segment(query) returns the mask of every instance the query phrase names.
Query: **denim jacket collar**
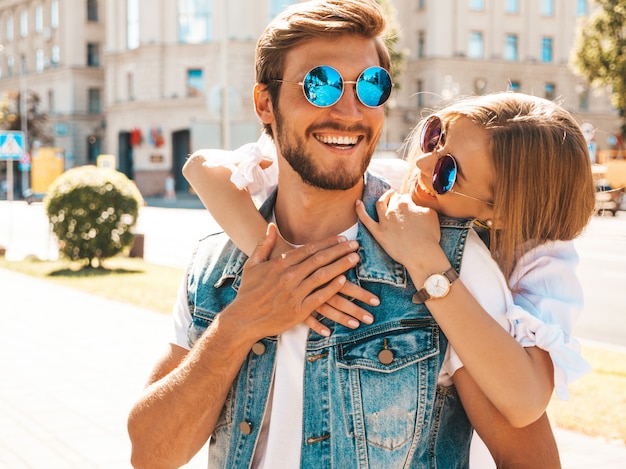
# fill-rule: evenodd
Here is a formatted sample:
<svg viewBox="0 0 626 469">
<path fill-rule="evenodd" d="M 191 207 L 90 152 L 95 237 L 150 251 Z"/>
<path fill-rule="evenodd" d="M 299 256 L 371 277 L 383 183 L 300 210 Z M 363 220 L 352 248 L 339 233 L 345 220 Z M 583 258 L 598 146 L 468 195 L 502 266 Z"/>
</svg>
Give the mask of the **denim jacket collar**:
<svg viewBox="0 0 626 469">
<path fill-rule="evenodd" d="M 356 275 L 358 280 L 380 282 L 402 287 L 407 286 L 407 276 L 406 269 L 388 256 L 365 227 L 359 222 L 357 238 L 359 245 L 360 262 L 356 270 Z M 377 219 L 375 204 L 381 194 L 390 188 L 387 182 L 367 172 L 364 177 L 365 182 L 364 186 L 363 201 L 366 209 L 372 218 Z M 244 264 L 248 258 L 240 249 L 234 249 L 218 281 L 214 286 L 219 287 L 226 278 L 235 278 L 233 288 L 238 289 Z M 261 207 L 260 211 L 266 220 L 270 219 L 276 202 L 277 190 L 275 189 Z"/>
</svg>

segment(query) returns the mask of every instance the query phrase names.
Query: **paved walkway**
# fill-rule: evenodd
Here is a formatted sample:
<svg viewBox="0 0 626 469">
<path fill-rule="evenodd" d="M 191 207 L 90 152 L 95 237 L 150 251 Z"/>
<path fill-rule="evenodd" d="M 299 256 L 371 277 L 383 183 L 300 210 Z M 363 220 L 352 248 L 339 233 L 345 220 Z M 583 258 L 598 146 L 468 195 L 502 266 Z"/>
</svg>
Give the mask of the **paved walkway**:
<svg viewBox="0 0 626 469">
<path fill-rule="evenodd" d="M 129 444 L 125 426 L 130 405 L 140 391 L 155 358 L 167 341 L 170 325 L 168 316 L 55 285 L 51 282 L 33 278 L 0 269 L 0 468 L 66 469 L 71 468 L 128 468 Z M 626 447 L 559 429 L 556 434 L 565 469 L 626 469 Z M 186 467 L 196 469 L 204 466 L 201 453 Z"/>
<path fill-rule="evenodd" d="M 130 445 L 126 431 L 126 419 L 130 406 L 144 385 L 148 372 L 167 340 L 170 324 L 168 316 L 59 286 L 52 283 L 0 269 L 0 468 L 14 469 L 129 468 Z M 197 460 L 188 467 L 203 467 Z"/>
</svg>

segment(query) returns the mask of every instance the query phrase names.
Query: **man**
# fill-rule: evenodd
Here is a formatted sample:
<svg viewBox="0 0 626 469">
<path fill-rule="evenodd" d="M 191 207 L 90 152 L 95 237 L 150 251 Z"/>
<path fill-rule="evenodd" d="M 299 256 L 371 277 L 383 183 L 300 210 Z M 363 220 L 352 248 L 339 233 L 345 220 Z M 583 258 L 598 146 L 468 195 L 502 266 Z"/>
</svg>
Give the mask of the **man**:
<svg viewBox="0 0 626 469">
<path fill-rule="evenodd" d="M 210 237 L 200 243 L 182 290 L 179 311 L 188 308 L 193 318 L 188 328 L 188 343 L 173 344 L 152 373 L 149 386 L 129 416 L 129 431 L 133 445 L 132 463 L 136 467 L 177 467 L 187 462 L 210 437 L 209 467 L 239 468 L 346 467 L 466 467 L 471 428 L 453 387 L 442 389 L 437 381 L 448 342 L 424 306 L 411 302 L 416 289 L 402 268 L 384 253 L 367 232 L 358 229 L 354 203 L 361 198 L 372 214 L 375 201 L 388 187 L 380 180 L 364 174 L 382 130 L 384 115 L 382 106 L 390 90 L 390 56 L 381 38 L 386 26 L 381 8 L 372 0 L 327 0 L 299 3 L 271 23 L 257 44 L 257 84 L 253 92 L 256 112 L 276 144 L 279 168 L 278 190 L 261 211 L 276 222 L 284 238 L 294 245 L 307 245 L 270 262 L 268 258 L 277 235 L 274 224 L 249 260 L 222 236 Z M 365 287 L 381 299 L 374 324 L 354 330 L 324 321 L 330 335 L 312 333 L 302 322 L 348 281 Z M 448 228 L 446 252 L 458 272 L 466 225 Z M 354 242 L 338 242 L 337 234 L 359 241 L 359 256 Z M 343 90 L 338 84 L 337 74 L 343 77 Z"/>
</svg>

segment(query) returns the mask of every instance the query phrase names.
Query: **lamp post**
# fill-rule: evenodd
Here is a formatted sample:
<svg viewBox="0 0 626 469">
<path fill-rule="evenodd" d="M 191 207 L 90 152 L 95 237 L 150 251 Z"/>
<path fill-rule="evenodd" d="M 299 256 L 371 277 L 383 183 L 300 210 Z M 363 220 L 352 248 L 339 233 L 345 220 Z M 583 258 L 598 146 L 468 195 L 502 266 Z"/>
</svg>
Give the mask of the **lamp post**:
<svg viewBox="0 0 626 469">
<path fill-rule="evenodd" d="M 25 143 L 25 151 L 29 150 L 28 149 L 27 138 L 27 128 L 28 124 L 27 119 L 27 102 L 26 95 L 27 91 L 26 86 L 26 56 L 22 54 L 21 61 L 20 91 L 21 129 L 24 133 Z"/>
</svg>

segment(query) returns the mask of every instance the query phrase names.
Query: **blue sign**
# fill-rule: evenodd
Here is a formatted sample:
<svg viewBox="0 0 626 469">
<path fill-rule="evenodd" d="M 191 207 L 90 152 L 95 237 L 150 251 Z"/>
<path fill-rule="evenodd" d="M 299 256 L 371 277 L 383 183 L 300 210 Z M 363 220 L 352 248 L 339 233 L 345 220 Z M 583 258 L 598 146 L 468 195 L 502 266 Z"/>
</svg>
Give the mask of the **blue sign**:
<svg viewBox="0 0 626 469">
<path fill-rule="evenodd" d="M 23 157 L 25 150 L 25 144 L 24 133 L 20 131 L 0 131 L 0 160 L 18 160 Z"/>
</svg>

